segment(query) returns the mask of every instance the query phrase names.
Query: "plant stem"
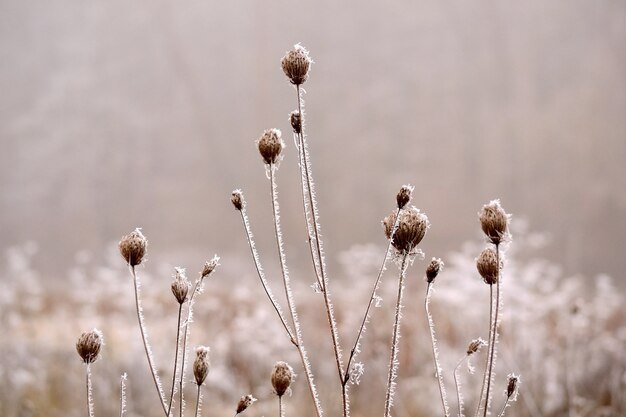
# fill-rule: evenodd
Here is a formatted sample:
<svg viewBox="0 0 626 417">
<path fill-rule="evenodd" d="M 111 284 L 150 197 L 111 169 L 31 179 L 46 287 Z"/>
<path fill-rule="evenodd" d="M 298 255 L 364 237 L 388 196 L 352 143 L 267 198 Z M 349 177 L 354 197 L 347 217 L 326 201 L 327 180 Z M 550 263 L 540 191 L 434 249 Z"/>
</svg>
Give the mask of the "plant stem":
<svg viewBox="0 0 626 417">
<path fill-rule="evenodd" d="M 486 361 L 485 365 L 485 369 L 483 373 L 483 378 L 481 386 L 481 390 L 475 415 L 475 417 L 478 417 L 481 409 L 486 384 L 486 380 L 490 361 L 490 357 L 492 337 L 492 332 L 493 328 L 492 324 L 493 320 L 493 285 L 490 285 L 490 302 L 489 325 L 489 331 L 487 349 Z"/>
<path fill-rule="evenodd" d="M 507 406 L 509 401 L 509 398 L 507 397 L 503 406 L 498 416 L 499 417 L 503 417 Z"/>
<path fill-rule="evenodd" d="M 284 412 L 282 402 L 282 396 L 278 396 L 279 412 L 279 417 L 283 417 L 284 416 Z"/>
<path fill-rule="evenodd" d="M 431 293 L 432 283 L 427 283 L 427 290 L 425 300 L 425 309 L 429 326 L 434 361 L 435 365 L 436 377 L 438 382 L 443 409 L 445 417 L 449 416 L 448 406 L 447 405 L 446 394 L 440 363 L 439 363 L 434 324 L 429 308 L 430 299 Z"/>
<path fill-rule="evenodd" d="M 469 356 L 467 354 L 459 361 L 454 370 L 454 378 L 457 396 L 458 404 L 458 413 L 459 417 L 464 417 L 463 410 L 463 398 L 461 393 L 461 389 L 460 385 L 458 381 L 458 369 L 461 365 Z"/>
<path fill-rule="evenodd" d="M 88 417 L 94 417 L 93 403 L 92 394 L 92 390 L 91 375 L 90 364 L 86 364 L 86 383 L 87 397 L 88 413 Z"/>
<path fill-rule="evenodd" d="M 500 299 L 500 268 L 499 249 L 499 245 L 496 243 L 496 259 L 498 271 L 496 285 L 496 299 L 495 312 L 493 324 L 493 332 L 492 345 L 490 353 L 489 368 L 488 374 L 486 395 L 484 411 L 483 412 L 483 417 L 487 416 L 489 406 L 490 392 L 494 362 L 498 333 L 497 334 L 498 326 L 498 318 Z"/>
<path fill-rule="evenodd" d="M 400 332 L 400 326 L 402 306 L 402 301 L 404 285 L 404 281 L 406 273 L 408 252 L 405 251 L 402 256 L 402 261 L 398 287 L 398 292 L 393 330 L 389 368 L 385 405 L 384 417 L 389 417 L 391 409 L 393 397 L 395 390 L 395 383 L 394 381 L 397 375 L 398 361 L 397 356 L 399 348 L 398 343 Z"/>
<path fill-rule="evenodd" d="M 198 417 L 200 408 L 201 398 L 201 385 L 198 385 L 197 396 L 196 406 L 195 413 L 195 417 Z"/>
<path fill-rule="evenodd" d="M 182 303 L 179 303 L 178 315 L 177 324 L 176 345 L 174 367 L 172 379 L 171 393 L 170 395 L 168 408 L 167 415 L 170 415 L 173 399 L 175 389 L 175 385 L 177 369 L 177 363 L 179 355 L 180 336 L 181 320 L 182 307 Z"/>
<path fill-rule="evenodd" d="M 125 389 L 126 373 L 125 373 L 121 376 L 120 383 L 120 417 L 123 417 L 125 411 L 126 403 Z"/>
</svg>

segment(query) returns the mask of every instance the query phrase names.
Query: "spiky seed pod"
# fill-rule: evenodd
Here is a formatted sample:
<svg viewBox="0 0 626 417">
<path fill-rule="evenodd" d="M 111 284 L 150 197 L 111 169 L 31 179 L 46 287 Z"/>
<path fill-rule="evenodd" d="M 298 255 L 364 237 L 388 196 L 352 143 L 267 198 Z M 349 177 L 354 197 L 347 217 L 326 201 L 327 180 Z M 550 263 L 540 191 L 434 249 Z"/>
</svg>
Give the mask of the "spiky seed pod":
<svg viewBox="0 0 626 417">
<path fill-rule="evenodd" d="M 487 344 L 483 339 L 479 338 L 474 340 L 469 344 L 467 351 L 467 355 L 471 355 L 479 351 L 481 347 L 486 346 Z"/>
<path fill-rule="evenodd" d="M 443 261 L 439 258 L 435 258 L 433 257 L 426 270 L 426 280 L 429 284 L 433 282 L 438 275 L 442 270 L 444 266 Z"/>
<path fill-rule="evenodd" d="M 183 304 L 186 299 L 191 285 L 186 276 L 184 268 L 175 268 L 175 272 L 174 279 L 171 285 L 171 290 L 179 304 Z"/>
<path fill-rule="evenodd" d="M 295 379 L 295 374 L 292 367 L 285 362 L 279 360 L 274 366 L 271 376 L 271 382 L 274 390 L 276 394 L 280 397 L 288 390 L 291 384 Z"/>
<path fill-rule="evenodd" d="M 241 211 L 245 205 L 245 201 L 242 193 L 241 190 L 234 190 L 231 195 L 231 201 L 233 205 L 236 209 L 237 210 Z"/>
<path fill-rule="evenodd" d="M 237 405 L 237 407 L 236 414 L 240 414 L 244 411 L 255 402 L 258 400 L 255 398 L 250 394 L 241 397 Z"/>
<path fill-rule="evenodd" d="M 411 201 L 412 195 L 413 190 L 414 192 L 414 187 L 410 185 L 403 185 L 397 195 L 396 199 L 398 208 L 402 209 Z"/>
<path fill-rule="evenodd" d="M 508 377 L 507 389 L 506 394 L 508 399 L 515 401 L 517 394 L 519 386 L 520 378 L 518 375 L 513 374 L 509 374 Z"/>
<path fill-rule="evenodd" d="M 499 267 L 496 252 L 490 248 L 484 249 L 476 260 L 477 269 L 480 274 L 486 283 L 490 285 L 496 284 L 498 279 L 499 273 Z"/>
<path fill-rule="evenodd" d="M 209 358 L 210 348 L 203 346 L 198 346 L 196 350 L 196 358 L 193 365 L 193 371 L 196 382 L 198 386 L 201 386 L 204 382 L 209 372 L 210 364 Z"/>
<path fill-rule="evenodd" d="M 307 80 L 310 67 L 312 61 L 307 50 L 299 44 L 295 45 L 293 50 L 287 52 L 286 55 L 282 58 L 281 65 L 285 75 L 289 78 L 291 83 L 295 85 L 301 85 Z"/>
<path fill-rule="evenodd" d="M 144 235 L 142 234 L 141 229 L 137 228 L 133 232 L 123 237 L 119 243 L 119 248 L 122 258 L 131 266 L 135 266 L 140 264 L 145 256 L 148 242 Z"/>
<path fill-rule="evenodd" d="M 293 129 L 294 133 L 298 134 L 302 132 L 302 120 L 300 112 L 297 110 L 295 110 L 290 113 L 290 122 Z"/>
<path fill-rule="evenodd" d="M 214 256 L 210 261 L 206 261 L 204 265 L 203 269 L 201 273 L 202 278 L 206 278 L 207 277 L 220 265 L 219 262 L 220 258 L 216 255 L 214 255 Z"/>
<path fill-rule="evenodd" d="M 402 211 L 401 210 L 399 223 L 391 243 L 398 252 L 412 253 L 415 248 L 422 240 L 430 226 L 427 216 L 413 206 Z M 387 238 L 390 239 L 396 219 L 396 213 L 393 212 L 383 220 L 384 231 Z"/>
<path fill-rule="evenodd" d="M 98 359 L 103 343 L 103 337 L 102 332 L 94 328 L 93 330 L 82 333 L 76 344 L 76 349 L 79 355 L 85 364 L 89 364 L 93 363 Z"/>
<path fill-rule="evenodd" d="M 479 218 L 482 230 L 485 234 L 490 242 L 497 245 L 501 243 L 508 235 L 508 225 L 510 217 L 501 206 L 499 200 L 491 200 L 488 204 L 484 205 L 479 213 Z"/>
<path fill-rule="evenodd" d="M 265 130 L 261 137 L 257 141 L 258 148 L 265 164 L 274 164 L 279 160 L 281 152 L 285 145 L 282 139 L 280 130 L 272 128 Z"/>
</svg>

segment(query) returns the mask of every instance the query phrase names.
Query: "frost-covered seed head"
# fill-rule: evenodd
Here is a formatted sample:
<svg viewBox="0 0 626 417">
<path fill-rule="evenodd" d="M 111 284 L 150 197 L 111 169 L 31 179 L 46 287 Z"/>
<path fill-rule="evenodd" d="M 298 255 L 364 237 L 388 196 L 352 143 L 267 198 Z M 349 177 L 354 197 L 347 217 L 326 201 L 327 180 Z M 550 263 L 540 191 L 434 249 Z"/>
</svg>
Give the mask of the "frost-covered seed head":
<svg viewBox="0 0 626 417">
<path fill-rule="evenodd" d="M 275 393 L 280 397 L 288 390 L 291 384 L 295 379 L 295 374 L 291 366 L 285 362 L 279 360 L 274 366 L 271 376 L 271 382 Z"/>
<path fill-rule="evenodd" d="M 119 248 L 122 258 L 131 266 L 135 266 L 140 264 L 145 256 L 148 242 L 144 235 L 142 234 L 141 229 L 138 228 L 129 234 L 123 237 L 119 243 Z"/>
<path fill-rule="evenodd" d="M 201 386 L 204 382 L 209 372 L 210 364 L 209 358 L 210 348 L 203 346 L 198 346 L 196 350 L 196 358 L 193 365 L 193 371 L 196 382 L 198 386 Z"/>
<path fill-rule="evenodd" d="M 175 268 L 175 272 L 174 279 L 171 285 L 171 290 L 179 304 L 183 304 L 186 299 L 191 285 L 186 276 L 184 268 Z"/>
<path fill-rule="evenodd" d="M 272 128 L 265 130 L 261 137 L 257 141 L 258 148 L 265 164 L 273 164 L 277 162 L 285 145 L 282 139 L 280 130 Z"/>
<path fill-rule="evenodd" d="M 302 132 L 302 120 L 300 112 L 297 110 L 295 110 L 290 113 L 290 122 L 293 129 L 294 133 L 298 134 Z"/>
<path fill-rule="evenodd" d="M 507 389 L 506 394 L 508 399 L 515 401 L 517 396 L 520 381 L 520 377 L 517 375 L 513 374 L 509 374 L 508 377 Z"/>
<path fill-rule="evenodd" d="M 414 191 L 414 187 L 410 185 L 403 185 L 397 195 L 396 199 L 398 208 L 403 209 L 410 201 L 412 197 L 412 192 Z"/>
<path fill-rule="evenodd" d="M 442 270 L 444 266 L 443 261 L 439 258 L 435 258 L 433 257 L 426 270 L 426 279 L 427 283 L 432 283 L 438 275 Z"/>
<path fill-rule="evenodd" d="M 400 212 L 398 226 L 392 240 L 392 244 L 398 252 L 402 252 L 411 253 L 424 237 L 430 225 L 427 216 L 416 208 L 412 206 Z M 396 221 L 396 213 L 393 212 L 383 220 L 383 224 L 385 235 L 389 240 L 392 236 L 393 227 Z"/>
<path fill-rule="evenodd" d="M 76 349 L 79 355 L 85 364 L 89 364 L 93 363 L 98 359 L 103 343 L 103 337 L 102 332 L 94 328 L 93 330 L 82 333 L 76 344 Z"/>
<path fill-rule="evenodd" d="M 467 355 L 471 355 L 479 351 L 481 347 L 486 346 L 487 344 L 483 339 L 479 338 L 474 340 L 469 344 L 467 351 Z"/>
<path fill-rule="evenodd" d="M 220 258 L 216 255 L 214 255 L 214 256 L 210 261 L 206 261 L 204 265 L 203 269 L 201 273 L 201 277 L 204 278 L 208 277 L 220 264 L 219 263 Z"/>
<path fill-rule="evenodd" d="M 255 402 L 258 400 L 255 398 L 250 394 L 241 397 L 237 405 L 237 409 L 236 414 L 240 414 L 244 411 Z"/>
<path fill-rule="evenodd" d="M 244 198 L 242 193 L 241 190 L 234 190 L 231 195 L 231 201 L 233 205 L 236 209 L 237 210 L 241 211 L 243 208 L 245 204 Z"/>
<path fill-rule="evenodd" d="M 490 248 L 484 249 L 476 260 L 477 269 L 480 274 L 486 283 L 490 285 L 496 284 L 498 280 L 499 272 L 499 267 L 496 252 Z"/>
<path fill-rule="evenodd" d="M 295 45 L 293 50 L 287 52 L 286 55 L 282 58 L 281 65 L 285 75 L 289 78 L 291 83 L 295 85 L 301 85 L 307 80 L 310 67 L 312 61 L 307 50 L 299 44 Z"/>
<path fill-rule="evenodd" d="M 491 200 L 488 204 L 484 205 L 479 213 L 479 218 L 482 230 L 485 234 L 490 242 L 497 245 L 501 243 L 508 236 L 508 225 L 510 217 L 501 206 L 499 200 Z"/>
</svg>

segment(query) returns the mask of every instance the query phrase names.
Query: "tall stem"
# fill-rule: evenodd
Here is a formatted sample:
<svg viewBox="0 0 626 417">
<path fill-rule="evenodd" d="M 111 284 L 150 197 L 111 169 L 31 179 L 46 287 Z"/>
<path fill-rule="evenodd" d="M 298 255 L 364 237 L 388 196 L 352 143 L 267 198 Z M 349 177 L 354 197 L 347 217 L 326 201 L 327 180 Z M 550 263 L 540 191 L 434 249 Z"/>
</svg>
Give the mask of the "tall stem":
<svg viewBox="0 0 626 417">
<path fill-rule="evenodd" d="M 171 391 L 168 408 L 167 412 L 168 416 L 170 415 L 173 399 L 175 389 L 175 385 L 177 369 L 177 363 L 179 355 L 180 336 L 181 320 L 182 307 L 182 303 L 179 303 L 177 326 L 176 342 L 175 357 L 173 374 L 172 378 Z"/>
<path fill-rule="evenodd" d="M 466 359 L 470 356 L 466 354 L 463 358 L 459 361 L 454 370 L 454 378 L 457 396 L 458 408 L 458 413 L 459 417 L 464 417 L 463 410 L 463 397 L 461 393 L 461 388 L 460 384 L 458 380 L 458 369 Z"/>
<path fill-rule="evenodd" d="M 200 406 L 201 402 L 201 385 L 198 385 L 197 394 L 197 398 L 195 412 L 195 417 L 198 417 L 199 415 Z"/>
<path fill-rule="evenodd" d="M 91 375 L 90 364 L 86 364 L 86 379 L 87 401 L 87 405 L 88 417 L 94 417 L 93 403 L 92 394 L 92 390 Z"/>
<path fill-rule="evenodd" d="M 507 397 L 503 406 L 499 414 L 498 413 L 498 417 L 503 417 L 505 413 L 506 407 L 508 406 L 509 398 Z"/>
<path fill-rule="evenodd" d="M 284 415 L 284 413 L 282 401 L 282 396 L 278 396 L 279 412 L 279 417 L 283 417 Z"/>
<path fill-rule="evenodd" d="M 439 387 L 441 400 L 445 417 L 449 417 L 449 413 L 446 396 L 446 392 L 443 380 L 442 371 L 439 361 L 434 324 L 429 308 L 432 284 L 430 281 L 427 285 L 427 290 L 425 300 L 425 308 L 430 332 L 434 363 L 435 364 L 436 378 L 437 378 Z"/>
<path fill-rule="evenodd" d="M 493 332 L 492 345 L 490 353 L 489 368 L 488 374 L 486 395 L 483 417 L 486 417 L 489 409 L 490 392 L 496 347 L 498 335 L 498 318 L 500 299 L 500 268 L 499 249 L 499 245 L 496 243 L 496 262 L 498 274 L 497 273 L 496 290 L 496 299 L 495 312 L 493 324 Z"/>
<path fill-rule="evenodd" d="M 126 401 L 125 382 L 127 377 L 125 372 L 121 377 L 120 382 L 120 417 L 123 417 L 126 410 Z"/>
<path fill-rule="evenodd" d="M 478 402 L 475 417 L 478 417 L 481 409 L 484 396 L 487 376 L 490 360 L 490 355 L 492 342 L 493 320 L 493 285 L 490 285 L 490 296 L 489 325 L 489 330 L 488 339 L 486 360 L 485 367 L 483 374 L 483 380 L 482 380 L 480 396 L 479 395 Z"/>
<path fill-rule="evenodd" d="M 384 417 L 389 417 L 392 405 L 393 398 L 395 391 L 395 380 L 397 376 L 397 370 L 399 363 L 397 357 L 399 349 L 398 343 L 400 331 L 400 324 L 402 313 L 402 302 L 404 286 L 404 281 L 406 273 L 408 253 L 404 251 L 401 266 L 398 288 L 398 292 L 392 338 L 388 378 L 385 403 L 385 408 Z"/>
</svg>

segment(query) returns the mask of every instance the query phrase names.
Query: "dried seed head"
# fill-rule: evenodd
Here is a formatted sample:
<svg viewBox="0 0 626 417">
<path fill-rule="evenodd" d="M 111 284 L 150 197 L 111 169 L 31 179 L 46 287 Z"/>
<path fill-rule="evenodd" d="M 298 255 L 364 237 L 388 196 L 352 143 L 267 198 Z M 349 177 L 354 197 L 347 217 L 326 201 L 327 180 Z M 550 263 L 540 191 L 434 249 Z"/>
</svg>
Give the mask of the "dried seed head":
<svg viewBox="0 0 626 417">
<path fill-rule="evenodd" d="M 267 164 L 273 164 L 277 162 L 285 145 L 282 139 L 280 130 L 276 129 L 267 129 L 257 141 L 259 151 L 266 165 Z"/>
<path fill-rule="evenodd" d="M 518 391 L 519 387 L 520 382 L 521 384 L 520 375 L 510 374 L 508 376 L 508 380 L 506 394 L 508 399 L 514 402 L 517 398 Z"/>
<path fill-rule="evenodd" d="M 193 365 L 193 371 L 196 382 L 198 386 L 201 386 L 205 380 L 208 374 L 210 366 L 209 356 L 210 348 L 203 346 L 198 346 L 196 350 L 196 358 Z"/>
<path fill-rule="evenodd" d="M 244 411 L 255 402 L 258 400 L 255 398 L 250 394 L 247 395 L 243 396 L 242 396 L 239 401 L 237 405 L 237 409 L 236 414 L 240 414 Z"/>
<path fill-rule="evenodd" d="M 236 209 L 237 210 L 241 211 L 245 205 L 245 201 L 243 195 L 241 191 L 237 189 L 232 192 L 231 197 L 231 201 L 233 205 Z"/>
<path fill-rule="evenodd" d="M 430 226 L 427 216 L 416 208 L 412 206 L 400 212 L 398 226 L 392 240 L 392 244 L 398 252 L 404 252 L 411 254 L 415 248 L 422 240 Z M 396 213 L 393 212 L 383 220 L 384 233 L 389 240 L 393 231 L 393 227 L 396 221 Z"/>
<path fill-rule="evenodd" d="M 119 248 L 122 258 L 131 266 L 135 266 L 141 263 L 146 253 L 147 245 L 147 240 L 138 227 L 133 232 L 123 237 L 119 243 Z"/>
<path fill-rule="evenodd" d="M 477 269 L 480 274 L 486 283 L 490 285 L 496 284 L 498 280 L 499 273 L 499 269 L 497 257 L 496 252 L 490 248 L 484 249 L 476 260 Z"/>
<path fill-rule="evenodd" d="M 201 273 L 201 277 L 204 278 L 208 277 L 220 264 L 219 263 L 220 258 L 216 255 L 214 255 L 214 256 L 210 261 L 206 261 L 204 265 L 203 269 Z"/>
<path fill-rule="evenodd" d="M 174 279 L 171 285 L 171 290 L 179 304 L 183 304 L 186 299 L 191 285 L 187 278 L 185 274 L 185 269 L 176 267 L 175 272 Z"/>
<path fill-rule="evenodd" d="M 76 349 L 79 355 L 85 364 L 89 364 L 94 362 L 98 359 L 103 343 L 103 337 L 102 332 L 94 328 L 93 330 L 82 333 L 76 344 Z"/>
<path fill-rule="evenodd" d="M 471 355 L 479 351 L 481 347 L 486 346 L 487 344 L 483 339 L 479 338 L 474 340 L 469 344 L 467 351 L 467 355 Z"/>
<path fill-rule="evenodd" d="M 291 83 L 295 85 L 301 85 L 307 80 L 310 67 L 312 61 L 308 54 L 308 52 L 304 47 L 299 44 L 295 45 L 293 50 L 287 52 L 285 56 L 282 58 L 281 65 L 285 75 L 289 78 Z"/>
<path fill-rule="evenodd" d="M 414 187 L 410 185 L 403 185 L 398 193 L 396 198 L 397 200 L 397 204 L 398 208 L 403 209 L 410 201 L 412 197 L 412 192 L 414 191 Z"/>
<path fill-rule="evenodd" d="M 291 384 L 295 379 L 295 374 L 291 366 L 285 362 L 279 361 L 275 365 L 271 375 L 271 382 L 274 390 L 276 394 L 280 397 L 288 390 Z"/>
<path fill-rule="evenodd" d="M 426 270 L 426 280 L 429 284 L 433 282 L 439 273 L 440 273 L 444 266 L 444 264 L 440 258 L 435 258 L 433 257 L 431 261 Z"/>
<path fill-rule="evenodd" d="M 479 213 L 479 218 L 483 232 L 484 232 L 490 242 L 497 245 L 501 243 L 508 235 L 508 225 L 510 217 L 501 206 L 499 200 L 493 200 L 484 206 Z"/>
<path fill-rule="evenodd" d="M 297 110 L 295 110 L 290 113 L 290 122 L 293 129 L 294 133 L 298 134 L 302 132 L 302 120 L 300 112 Z"/>
</svg>

